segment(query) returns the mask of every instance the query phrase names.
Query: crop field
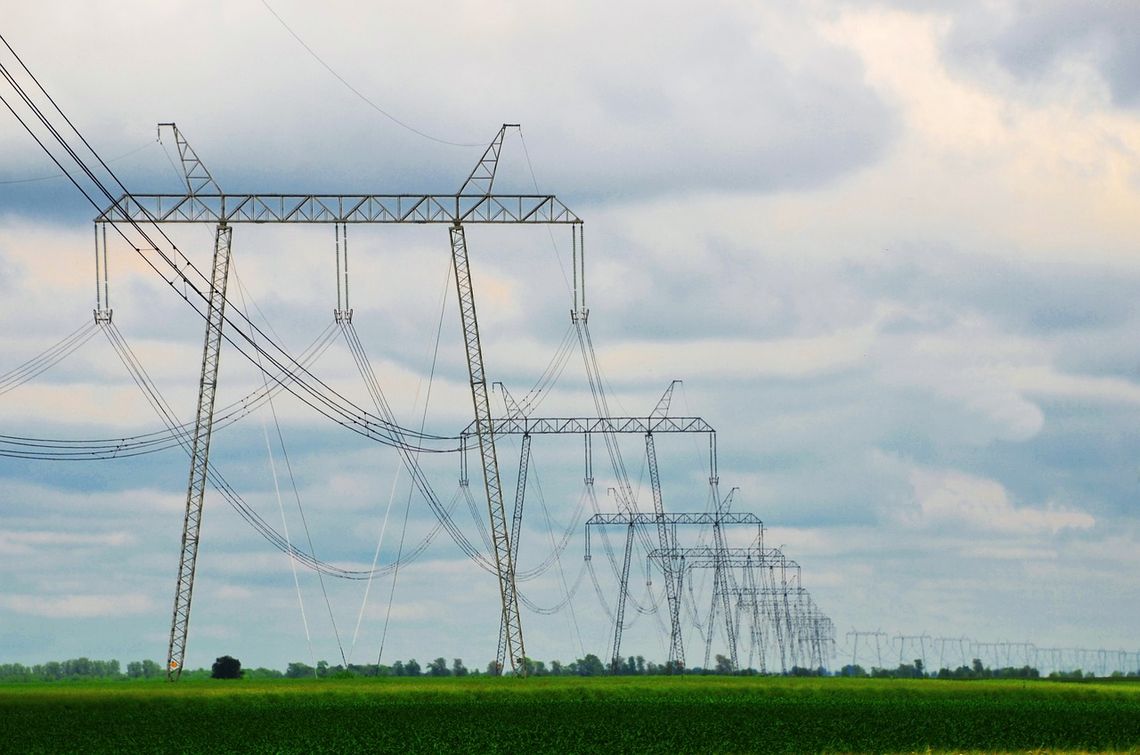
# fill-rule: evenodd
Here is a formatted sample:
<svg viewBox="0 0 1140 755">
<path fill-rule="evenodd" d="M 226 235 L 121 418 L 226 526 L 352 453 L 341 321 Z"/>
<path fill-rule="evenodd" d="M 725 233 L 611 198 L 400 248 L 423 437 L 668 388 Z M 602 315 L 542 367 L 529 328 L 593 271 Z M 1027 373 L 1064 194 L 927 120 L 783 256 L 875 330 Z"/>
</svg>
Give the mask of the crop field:
<svg viewBox="0 0 1140 755">
<path fill-rule="evenodd" d="M 671 678 L 546 678 L 524 680 L 476 678 L 446 679 L 417 678 L 240 681 L 56 683 L 0 685 L 0 750 L 26 752 L 112 751 L 149 752 L 341 752 L 357 750 L 497 752 L 580 752 L 604 750 L 669 752 L 1103 750 L 1140 751 L 1140 684 L 905 681 L 901 680 L 693 677 Z"/>
</svg>

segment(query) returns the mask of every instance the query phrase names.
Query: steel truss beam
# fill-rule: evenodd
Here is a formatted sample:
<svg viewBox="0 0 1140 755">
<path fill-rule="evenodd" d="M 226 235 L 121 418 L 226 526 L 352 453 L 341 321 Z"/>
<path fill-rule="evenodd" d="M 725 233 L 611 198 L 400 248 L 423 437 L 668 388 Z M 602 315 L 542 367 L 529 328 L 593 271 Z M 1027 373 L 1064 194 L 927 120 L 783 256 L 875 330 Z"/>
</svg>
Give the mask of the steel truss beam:
<svg viewBox="0 0 1140 755">
<path fill-rule="evenodd" d="M 762 543 L 763 523 L 754 513 L 728 513 L 724 514 L 706 513 L 665 513 L 662 517 L 666 525 L 671 527 L 691 525 L 704 526 L 712 525 L 718 522 L 723 525 L 755 525 Z M 657 525 L 657 514 L 621 512 L 623 513 L 599 513 L 592 516 L 585 522 L 585 556 L 587 560 L 591 557 L 590 526 L 640 526 Z M 679 554 L 682 549 L 675 549 Z"/>
<path fill-rule="evenodd" d="M 96 222 L 216 223 L 356 223 L 379 224 L 408 223 L 435 224 L 476 223 L 485 224 L 582 224 L 581 220 L 553 195 L 358 194 L 353 195 L 287 194 L 124 194 L 96 218 Z"/>
<path fill-rule="evenodd" d="M 623 434 L 671 433 L 711 433 L 715 430 L 704 420 L 698 417 L 616 417 L 606 418 L 590 417 L 544 418 L 508 417 L 494 420 L 494 434 L 499 435 L 529 434 L 533 435 L 614 433 Z M 463 429 L 461 436 L 475 435 L 475 422 Z"/>
<path fill-rule="evenodd" d="M 801 568 L 795 561 L 787 558 L 779 548 L 736 547 L 718 548 L 711 546 L 692 546 L 666 549 L 655 549 L 649 552 L 648 556 L 650 560 L 673 559 L 682 559 L 686 568 L 717 568 L 718 562 L 722 565 L 735 568 L 758 565 L 789 568 L 797 571 Z"/>
</svg>

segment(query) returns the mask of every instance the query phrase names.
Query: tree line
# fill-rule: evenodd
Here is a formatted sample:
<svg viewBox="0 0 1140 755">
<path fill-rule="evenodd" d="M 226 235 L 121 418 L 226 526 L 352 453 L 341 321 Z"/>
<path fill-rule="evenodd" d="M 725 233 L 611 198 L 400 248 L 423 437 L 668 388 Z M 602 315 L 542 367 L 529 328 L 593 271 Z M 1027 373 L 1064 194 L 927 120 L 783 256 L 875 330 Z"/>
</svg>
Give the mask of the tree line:
<svg viewBox="0 0 1140 755">
<path fill-rule="evenodd" d="M 223 655 L 208 669 L 183 669 L 181 679 L 221 678 L 313 678 L 368 677 L 455 677 L 489 675 L 499 675 L 501 670 L 493 660 L 484 668 L 469 669 L 460 658 L 447 659 L 441 656 L 422 665 L 415 658 L 394 661 L 389 664 L 365 664 L 331 665 L 322 659 L 313 666 L 300 661 L 291 662 L 284 671 L 266 668 L 242 669 L 239 660 Z M 0 664 L 0 682 L 118 679 L 124 680 L 165 678 L 165 667 L 153 660 L 129 661 L 124 672 L 118 660 L 95 660 L 80 658 L 28 666 L 18 663 Z M 568 663 L 555 660 L 548 662 L 526 658 L 525 663 L 528 676 L 656 675 L 682 672 L 678 668 L 648 661 L 642 656 L 631 656 L 611 668 L 593 653 Z M 706 672 L 699 668 L 685 669 L 684 673 L 725 673 L 731 666 L 726 658 L 717 655 L 717 669 Z"/>
<path fill-rule="evenodd" d="M 963 665 L 953 669 L 944 667 L 934 672 L 927 672 L 921 659 L 915 659 L 912 664 L 901 663 L 895 668 L 885 668 L 873 667 L 868 671 L 861 666 L 848 664 L 837 672 L 836 676 L 874 678 L 929 678 L 967 680 L 990 679 L 1021 679 L 1076 680 L 1096 678 L 1095 672 L 1078 669 L 1066 671 L 1053 671 L 1044 677 L 1037 668 L 1029 666 L 992 668 L 985 666 L 980 659 L 975 658 L 969 666 Z M 1140 676 L 1140 671 L 1131 671 L 1126 674 L 1120 671 L 1114 671 L 1109 678 L 1134 678 Z"/>
<path fill-rule="evenodd" d="M 182 679 L 233 678 L 257 679 L 284 678 L 410 677 L 453 677 L 499 675 L 501 670 L 493 660 L 483 669 L 468 669 L 461 658 L 438 657 L 422 665 L 415 659 L 397 660 L 389 664 L 363 664 L 331 665 L 323 659 L 312 666 L 303 662 L 291 662 L 284 671 L 267 668 L 243 668 L 237 659 L 223 655 L 210 668 L 182 670 Z M 994 679 L 1034 679 L 1069 680 L 1094 678 L 1094 673 L 1080 670 L 1054 671 L 1044 676 L 1033 666 L 988 668 L 977 658 L 970 665 L 927 672 L 920 658 L 911 663 L 900 663 L 898 667 L 865 669 L 859 665 L 847 665 L 835 672 L 820 668 L 793 667 L 786 674 L 794 676 L 832 676 L 882 678 Z M 83 657 L 28 666 L 18 663 L 0 664 L 0 682 L 25 682 L 103 680 L 140 680 L 165 678 L 165 667 L 153 660 L 131 661 L 123 669 L 118 660 L 94 660 Z M 717 654 L 713 668 L 686 668 L 656 663 L 638 655 L 613 664 L 606 664 L 597 655 L 588 654 L 567 664 L 557 660 L 548 662 L 525 658 L 527 676 L 574 676 L 704 674 L 756 675 L 762 673 L 754 669 L 733 670 L 730 658 Z M 1125 673 L 1115 671 L 1113 677 L 1139 677 L 1140 671 Z"/>
<path fill-rule="evenodd" d="M 26 665 L 19 663 L 0 663 L 0 682 L 41 682 L 99 680 L 136 680 L 165 678 L 165 666 L 152 660 L 131 661 L 123 668 L 118 660 L 94 660 L 83 657 L 61 661 L 51 661 L 40 664 Z M 282 672 L 274 669 L 259 668 L 242 670 L 243 678 L 262 678 L 283 677 Z M 209 678 L 213 674 L 211 669 L 185 669 L 182 678 Z"/>
</svg>

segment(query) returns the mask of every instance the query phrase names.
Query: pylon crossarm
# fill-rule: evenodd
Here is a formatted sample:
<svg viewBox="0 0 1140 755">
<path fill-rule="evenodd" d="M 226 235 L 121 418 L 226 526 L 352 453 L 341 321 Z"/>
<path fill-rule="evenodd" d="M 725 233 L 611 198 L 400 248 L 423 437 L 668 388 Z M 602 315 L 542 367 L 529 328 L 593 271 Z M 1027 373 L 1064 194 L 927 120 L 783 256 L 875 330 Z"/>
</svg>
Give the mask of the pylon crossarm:
<svg viewBox="0 0 1140 755">
<path fill-rule="evenodd" d="M 242 223 L 441 224 L 468 223 L 491 224 L 564 224 L 581 225 L 582 221 L 554 195 L 506 195 L 498 194 L 467 196 L 448 194 L 366 194 L 344 195 L 305 194 L 211 194 L 195 192 L 183 194 L 124 194 L 97 216 L 95 222 L 126 223 Z"/>
</svg>

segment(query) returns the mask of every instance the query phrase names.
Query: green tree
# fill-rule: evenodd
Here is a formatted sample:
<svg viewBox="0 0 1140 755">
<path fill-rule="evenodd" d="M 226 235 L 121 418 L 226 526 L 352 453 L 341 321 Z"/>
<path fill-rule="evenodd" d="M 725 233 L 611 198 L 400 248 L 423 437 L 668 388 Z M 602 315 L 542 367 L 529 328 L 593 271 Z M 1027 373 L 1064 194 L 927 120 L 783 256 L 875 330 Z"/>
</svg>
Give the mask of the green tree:
<svg viewBox="0 0 1140 755">
<path fill-rule="evenodd" d="M 587 654 L 584 658 L 580 659 L 576 662 L 577 674 L 581 676 L 600 676 L 605 674 L 605 667 L 599 657 L 593 654 Z"/>
<path fill-rule="evenodd" d="M 238 679 L 242 677 L 241 662 L 237 659 L 227 655 L 216 659 L 211 669 L 211 678 L 218 679 Z"/>
<path fill-rule="evenodd" d="M 715 656 L 715 664 L 714 673 L 719 674 L 733 674 L 733 666 L 730 658 L 719 654 Z"/>
<path fill-rule="evenodd" d="M 454 657 L 452 667 L 452 674 L 457 677 L 469 675 L 468 669 L 463 664 L 462 659 Z"/>
<path fill-rule="evenodd" d="M 302 662 L 290 662 L 287 667 L 285 674 L 286 678 L 304 678 L 314 676 L 314 668 Z"/>
<path fill-rule="evenodd" d="M 451 673 L 446 661 L 443 657 L 438 657 L 429 663 L 428 662 L 427 671 L 428 675 L 435 677 L 449 676 Z"/>
<path fill-rule="evenodd" d="M 406 662 L 403 669 L 406 676 L 417 676 L 421 675 L 421 668 L 417 661 L 413 658 Z"/>
</svg>

